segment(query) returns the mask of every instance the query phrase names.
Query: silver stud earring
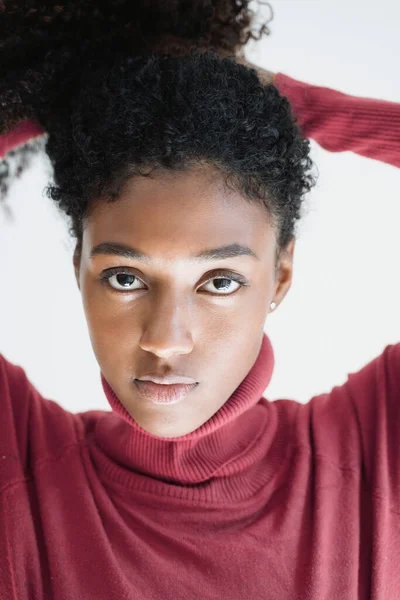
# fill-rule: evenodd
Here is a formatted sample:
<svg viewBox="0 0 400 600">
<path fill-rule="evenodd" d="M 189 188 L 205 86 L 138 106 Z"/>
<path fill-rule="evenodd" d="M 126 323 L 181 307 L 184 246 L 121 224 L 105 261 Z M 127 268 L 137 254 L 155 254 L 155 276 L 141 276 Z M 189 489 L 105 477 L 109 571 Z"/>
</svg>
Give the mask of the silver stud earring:
<svg viewBox="0 0 400 600">
<path fill-rule="evenodd" d="M 276 303 L 274 302 L 273 301 L 270 305 L 271 311 L 273 311 L 276 307 Z"/>
</svg>

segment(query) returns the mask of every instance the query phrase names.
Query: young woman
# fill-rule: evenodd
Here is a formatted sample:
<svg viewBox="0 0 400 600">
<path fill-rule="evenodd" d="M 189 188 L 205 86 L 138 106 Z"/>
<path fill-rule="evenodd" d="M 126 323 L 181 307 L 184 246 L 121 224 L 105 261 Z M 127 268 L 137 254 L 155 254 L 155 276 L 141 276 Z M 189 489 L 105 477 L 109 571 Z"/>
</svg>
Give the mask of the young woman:
<svg viewBox="0 0 400 600">
<path fill-rule="evenodd" d="M 400 344 L 392 345 L 343 385 L 304 404 L 288 400 L 269 402 L 262 396 L 272 375 L 273 350 L 264 330 L 267 314 L 278 306 L 290 288 L 296 225 L 304 196 L 313 184 L 307 134 L 331 150 L 352 150 L 399 166 L 400 107 L 392 103 L 353 98 L 276 75 L 273 86 L 235 60 L 251 20 L 246 2 L 225 3 L 198 3 L 188 19 L 183 2 L 161 19 L 131 18 L 135 9 L 120 1 L 104 6 L 82 3 L 20 10 L 12 2 L 2 17 L 0 97 L 3 153 L 45 131 L 48 136 L 46 148 L 54 169 L 54 183 L 47 192 L 69 218 L 76 245 L 73 262 L 103 387 L 113 411 L 69 412 L 39 394 L 20 367 L 0 356 L 0 599 L 158 599 L 162 598 L 309 599 L 397 598 L 400 591 L 397 549 L 400 542 Z M 182 29 L 192 41 L 180 57 L 167 32 L 182 36 Z M 144 23 L 163 23 L 152 35 Z M 1 188 L 6 192 L 9 181 L 5 167 Z M 346 130 L 351 113 L 352 138 Z M 285 95 L 291 100 L 297 124 Z"/>
</svg>

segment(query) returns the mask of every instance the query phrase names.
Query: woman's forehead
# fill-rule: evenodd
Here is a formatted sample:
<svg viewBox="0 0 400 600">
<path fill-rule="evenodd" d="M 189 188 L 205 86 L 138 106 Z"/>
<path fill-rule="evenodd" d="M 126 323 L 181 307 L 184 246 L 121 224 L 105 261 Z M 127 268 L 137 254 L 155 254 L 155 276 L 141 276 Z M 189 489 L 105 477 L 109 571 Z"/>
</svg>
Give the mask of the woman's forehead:
<svg viewBox="0 0 400 600">
<path fill-rule="evenodd" d="M 157 174 L 150 177 L 133 177 L 126 181 L 120 191 L 118 199 L 111 201 L 97 201 L 90 212 L 88 220 L 93 217 L 98 223 L 102 220 L 108 221 L 110 216 L 116 219 L 132 218 L 132 220 L 149 219 L 155 224 L 159 218 L 164 223 L 168 222 L 172 223 L 177 217 L 185 217 L 185 226 L 194 220 L 212 220 L 224 218 L 225 222 L 230 222 L 236 219 L 245 217 L 247 222 L 253 219 L 267 218 L 267 209 L 259 203 L 246 198 L 238 191 L 228 188 L 222 176 L 205 171 L 197 171 L 179 172 Z"/>
<path fill-rule="evenodd" d="M 112 242 L 128 246 L 133 246 L 144 254 L 166 257 L 195 255 L 205 249 L 237 244 L 251 248 L 256 255 L 263 252 L 263 248 L 275 240 L 275 232 L 268 222 L 267 209 L 258 204 L 243 200 L 239 193 L 224 189 L 218 182 L 204 181 L 196 175 L 187 173 L 179 177 L 157 178 L 141 178 L 126 185 L 119 199 L 111 203 L 101 202 L 96 205 L 87 221 L 84 233 L 87 251 L 91 252 L 94 247 L 105 242 Z"/>
</svg>

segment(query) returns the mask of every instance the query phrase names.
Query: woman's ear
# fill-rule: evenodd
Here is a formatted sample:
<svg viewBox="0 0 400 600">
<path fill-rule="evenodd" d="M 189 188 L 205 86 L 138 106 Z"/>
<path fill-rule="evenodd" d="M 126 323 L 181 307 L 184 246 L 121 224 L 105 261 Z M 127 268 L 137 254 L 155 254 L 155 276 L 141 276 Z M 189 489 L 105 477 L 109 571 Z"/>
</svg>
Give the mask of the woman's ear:
<svg viewBox="0 0 400 600">
<path fill-rule="evenodd" d="M 77 245 L 75 249 L 73 257 L 73 264 L 75 275 L 76 280 L 79 290 L 80 288 L 80 283 L 79 279 L 80 271 L 80 253 Z"/>
<path fill-rule="evenodd" d="M 274 297 L 271 299 L 275 302 L 277 306 L 281 303 L 291 287 L 293 272 L 293 260 L 295 244 L 295 238 L 293 237 L 286 247 L 280 251 L 276 271 L 276 284 Z"/>
</svg>

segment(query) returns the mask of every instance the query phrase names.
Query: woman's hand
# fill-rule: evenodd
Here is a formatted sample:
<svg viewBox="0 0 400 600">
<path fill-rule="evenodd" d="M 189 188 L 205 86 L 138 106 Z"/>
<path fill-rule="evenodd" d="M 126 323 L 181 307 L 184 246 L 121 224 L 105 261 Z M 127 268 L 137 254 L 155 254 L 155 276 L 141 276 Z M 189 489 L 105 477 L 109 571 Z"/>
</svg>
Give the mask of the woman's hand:
<svg viewBox="0 0 400 600">
<path fill-rule="evenodd" d="M 237 56 L 237 62 L 251 68 L 255 69 L 258 75 L 260 82 L 264 85 L 268 85 L 273 84 L 274 76 L 275 78 L 275 73 L 266 70 L 261 68 L 246 60 L 244 56 Z"/>
</svg>

